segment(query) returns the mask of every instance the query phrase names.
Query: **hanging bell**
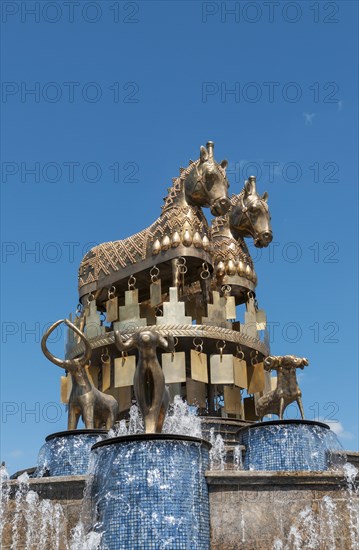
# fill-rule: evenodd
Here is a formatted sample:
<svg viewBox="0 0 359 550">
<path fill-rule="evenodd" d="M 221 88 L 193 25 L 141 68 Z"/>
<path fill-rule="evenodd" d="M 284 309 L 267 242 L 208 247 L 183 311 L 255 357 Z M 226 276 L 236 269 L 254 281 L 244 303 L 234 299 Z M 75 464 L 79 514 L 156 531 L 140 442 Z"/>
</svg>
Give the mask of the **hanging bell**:
<svg viewBox="0 0 359 550">
<path fill-rule="evenodd" d="M 200 234 L 196 231 L 193 237 L 193 245 L 197 248 L 198 248 L 202 247 L 202 240 Z"/>
<path fill-rule="evenodd" d="M 179 231 L 175 231 L 172 236 L 171 243 L 171 247 L 175 248 L 175 247 L 179 246 L 179 245 L 181 241 L 180 236 L 178 232 Z"/>
<path fill-rule="evenodd" d="M 170 248 L 171 244 L 171 243 L 170 239 L 168 235 L 165 235 L 162 240 L 161 247 L 162 250 L 168 250 Z"/>
<path fill-rule="evenodd" d="M 182 241 L 182 242 L 184 246 L 191 246 L 192 242 L 192 236 L 189 230 L 187 229 L 186 228 L 183 234 Z"/>
<path fill-rule="evenodd" d="M 226 271 L 229 276 L 232 276 L 236 274 L 236 267 L 234 261 L 230 259 L 231 260 L 228 260 L 226 268 Z"/>
<path fill-rule="evenodd" d="M 217 276 L 221 277 L 222 276 L 225 274 L 225 266 L 223 261 L 220 261 L 216 266 L 216 272 Z"/>
<path fill-rule="evenodd" d="M 159 240 L 157 239 L 156 239 L 153 244 L 152 250 L 152 254 L 157 255 L 161 250 L 161 244 Z"/>
<path fill-rule="evenodd" d="M 202 240 L 202 245 L 204 250 L 207 251 L 209 250 L 210 246 L 210 242 L 207 236 L 205 234 Z"/>
</svg>

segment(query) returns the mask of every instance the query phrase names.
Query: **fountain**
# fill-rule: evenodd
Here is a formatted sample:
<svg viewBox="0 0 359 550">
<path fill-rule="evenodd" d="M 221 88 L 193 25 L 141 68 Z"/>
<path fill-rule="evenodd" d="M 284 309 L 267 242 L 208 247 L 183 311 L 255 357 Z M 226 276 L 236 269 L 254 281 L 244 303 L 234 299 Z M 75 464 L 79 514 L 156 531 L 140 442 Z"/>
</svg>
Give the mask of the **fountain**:
<svg viewBox="0 0 359 550">
<path fill-rule="evenodd" d="M 0 523 L 4 549 L 49 549 L 53 550 L 186 549 L 271 548 L 275 549 L 324 548 L 358 548 L 358 487 L 354 454 L 346 456 L 334 433 L 323 423 L 305 420 L 295 369 L 307 367 L 309 360 L 290 355 L 272 356 L 266 338 L 260 337 L 266 327 L 265 311 L 259 309 L 255 292 L 257 277 L 244 237 L 252 238 L 256 247 L 266 247 L 273 240 L 266 194 L 258 195 L 255 177 L 250 177 L 239 194 L 228 197 L 227 161 L 215 162 L 213 141 L 200 149 L 200 156 L 174 178 L 160 215 L 150 227 L 125 240 L 103 243 L 90 250 L 81 262 L 79 273 L 79 303 L 75 315 L 52 324 L 42 339 L 42 349 L 47 358 L 66 372 L 61 378 L 61 396 L 69 411 L 67 431 L 48 435 L 39 455 L 37 468 L 10 477 L 2 465 Z M 48 336 L 62 322 L 68 329 L 65 360 L 55 357 L 47 347 Z M 297 401 L 302 420 L 282 420 L 286 407 Z M 214 218 L 209 225 L 201 209 L 209 208 Z M 244 323 L 236 320 L 239 309 L 244 308 Z M 262 420 L 269 415 L 278 415 L 279 420 Z M 81 417 L 85 428 L 77 429 Z"/>
</svg>

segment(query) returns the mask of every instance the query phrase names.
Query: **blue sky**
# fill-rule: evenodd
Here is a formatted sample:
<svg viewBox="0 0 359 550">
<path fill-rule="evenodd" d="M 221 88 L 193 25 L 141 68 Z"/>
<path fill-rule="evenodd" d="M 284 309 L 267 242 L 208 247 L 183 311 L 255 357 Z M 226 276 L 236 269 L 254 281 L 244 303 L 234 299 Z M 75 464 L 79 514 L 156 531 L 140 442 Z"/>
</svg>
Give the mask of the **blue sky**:
<svg viewBox="0 0 359 550">
<path fill-rule="evenodd" d="M 257 297 L 272 324 L 272 353 L 306 355 L 311 363 L 300 378 L 307 418 L 332 421 L 345 449 L 358 449 L 357 180 L 358 121 L 357 102 L 358 93 L 357 2 L 283 2 L 271 4 L 264 2 L 102 2 L 2 2 L 2 178 L 1 401 L 1 457 L 12 471 L 35 464 L 37 453 L 47 434 L 66 429 L 66 411 L 59 403 L 59 370 L 42 356 L 39 343 L 45 326 L 77 309 L 77 270 L 82 256 L 92 244 L 126 237 L 147 226 L 157 217 L 168 185 L 190 158 L 197 158 L 200 145 L 214 139 L 216 159 L 228 158 L 231 192 L 240 191 L 246 175 L 256 173 L 259 192 L 268 191 L 275 242 L 258 256 L 253 250 L 259 281 Z M 60 334 L 52 349 L 60 356 L 65 342 Z"/>
</svg>

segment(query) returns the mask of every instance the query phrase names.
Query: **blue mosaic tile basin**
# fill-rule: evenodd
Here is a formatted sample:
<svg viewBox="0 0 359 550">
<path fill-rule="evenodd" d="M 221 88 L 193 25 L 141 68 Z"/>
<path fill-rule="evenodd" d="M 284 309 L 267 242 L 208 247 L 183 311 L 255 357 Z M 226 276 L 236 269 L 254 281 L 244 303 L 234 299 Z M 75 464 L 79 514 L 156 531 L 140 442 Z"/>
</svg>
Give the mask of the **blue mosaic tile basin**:
<svg viewBox="0 0 359 550">
<path fill-rule="evenodd" d="M 335 434 L 331 431 L 329 426 L 324 423 L 306 420 L 279 420 L 275 421 L 259 422 L 239 430 L 239 442 L 246 447 L 243 466 L 244 470 L 267 471 L 323 471 L 337 465 L 338 457 L 344 452 Z"/>
<path fill-rule="evenodd" d="M 39 452 L 37 468 L 33 477 L 83 475 L 87 473 L 91 454 L 91 447 L 101 439 L 107 436 L 107 431 L 103 430 L 79 429 L 59 432 L 46 436 L 45 443 Z"/>
<path fill-rule="evenodd" d="M 105 550 L 209 550 L 210 544 L 209 499 L 205 473 L 209 463 L 209 443 L 198 438 L 164 434 L 143 434 L 107 439 L 93 446 L 94 461 L 93 480 L 91 490 L 91 497 L 96 509 L 95 525 L 94 530 L 102 533 L 101 549 Z"/>
</svg>

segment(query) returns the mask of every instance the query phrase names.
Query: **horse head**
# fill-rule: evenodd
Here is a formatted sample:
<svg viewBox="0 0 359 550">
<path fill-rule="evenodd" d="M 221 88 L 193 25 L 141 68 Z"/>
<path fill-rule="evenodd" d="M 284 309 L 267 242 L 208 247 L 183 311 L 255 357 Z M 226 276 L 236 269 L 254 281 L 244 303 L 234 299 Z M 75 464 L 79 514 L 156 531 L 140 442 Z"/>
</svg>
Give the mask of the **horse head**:
<svg viewBox="0 0 359 550">
<path fill-rule="evenodd" d="M 231 205 L 228 195 L 228 191 L 229 183 L 226 176 L 226 170 L 228 163 L 226 160 L 222 160 L 220 164 L 216 162 L 213 155 L 214 143 L 210 141 L 206 147 L 201 146 L 200 151 L 200 157 L 199 161 L 195 162 L 192 170 L 188 175 L 184 183 L 185 196 L 187 203 L 193 206 L 209 207 L 213 216 L 218 216 L 226 214 Z"/>
<path fill-rule="evenodd" d="M 236 239 L 240 237 L 253 237 L 255 246 L 260 248 L 268 246 L 272 240 L 273 236 L 270 221 L 271 217 L 267 203 L 268 195 L 265 191 L 262 197 L 257 193 L 256 186 L 256 178 L 251 175 L 245 183 L 244 190 L 239 194 L 237 202 L 231 209 L 229 213 L 229 223 L 232 234 Z"/>
</svg>

